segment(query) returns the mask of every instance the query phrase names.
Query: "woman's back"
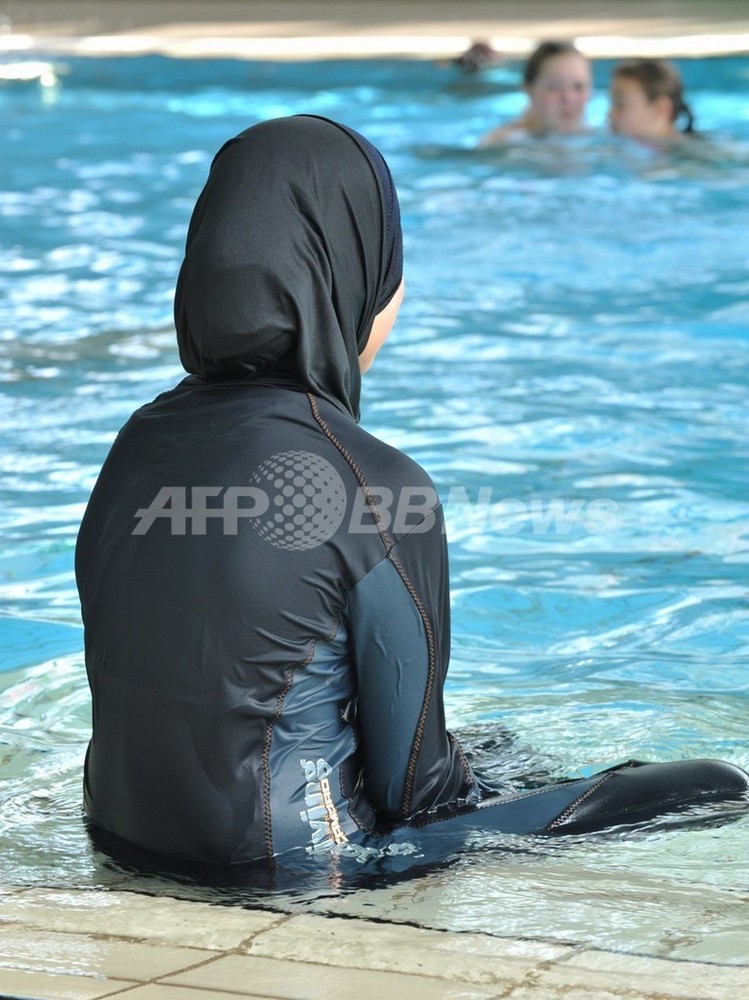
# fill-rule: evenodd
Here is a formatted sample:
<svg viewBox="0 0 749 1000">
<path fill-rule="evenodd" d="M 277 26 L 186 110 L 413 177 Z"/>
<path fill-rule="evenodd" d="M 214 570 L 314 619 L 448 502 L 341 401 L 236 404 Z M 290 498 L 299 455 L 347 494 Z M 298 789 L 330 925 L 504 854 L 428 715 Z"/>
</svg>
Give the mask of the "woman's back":
<svg viewBox="0 0 749 1000">
<path fill-rule="evenodd" d="M 87 812 L 95 823 L 149 849 L 219 862 L 253 859 L 307 843 L 314 845 L 356 828 L 351 812 L 371 827 L 371 807 L 355 789 L 361 778 L 352 723 L 356 688 L 347 605 L 357 587 L 415 526 L 417 532 L 437 500 L 430 480 L 414 462 L 371 436 L 330 404 L 293 389 L 250 383 L 189 380 L 137 412 L 121 432 L 104 467 L 81 528 L 76 561 L 96 704 L 108 723 L 95 729 L 87 766 Z M 382 481 L 394 495 L 390 505 L 378 494 L 380 514 L 392 520 L 380 531 L 366 502 L 367 490 L 382 493 Z M 317 773 L 327 779 L 332 808 L 301 817 L 320 798 Z M 442 546 L 441 524 L 430 524 L 437 564 Z M 426 567 L 437 590 L 446 567 Z M 414 601 L 403 585 L 400 600 Z"/>
</svg>

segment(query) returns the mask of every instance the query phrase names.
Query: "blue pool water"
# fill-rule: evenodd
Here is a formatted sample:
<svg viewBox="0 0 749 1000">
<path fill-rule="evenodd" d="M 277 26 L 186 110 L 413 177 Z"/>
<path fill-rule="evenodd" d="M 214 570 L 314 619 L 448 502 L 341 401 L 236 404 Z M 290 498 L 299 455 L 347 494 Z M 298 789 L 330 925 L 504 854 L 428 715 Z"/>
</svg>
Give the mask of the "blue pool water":
<svg viewBox="0 0 749 1000">
<path fill-rule="evenodd" d="M 446 501 L 453 585 L 454 652 L 447 694 L 449 723 L 492 763 L 491 735 L 499 725 L 515 733 L 524 753 L 560 774 L 586 773 L 624 758 L 724 757 L 749 768 L 749 405 L 747 350 L 749 338 L 749 58 L 681 63 L 703 141 L 670 156 L 609 138 L 605 132 L 607 63 L 597 63 L 591 137 L 478 152 L 476 139 L 518 109 L 517 66 L 502 67 L 476 82 L 429 62 L 282 64 L 125 59 L 63 59 L 53 88 L 34 81 L 0 83 L 4 156 L 0 160 L 0 529 L 0 881 L 28 885 L 138 887 L 138 879 L 103 865 L 89 848 L 80 824 L 80 779 L 90 713 L 72 561 L 77 526 L 98 469 L 118 428 L 134 408 L 180 378 L 171 324 L 171 300 L 189 215 L 214 151 L 227 137 L 262 118 L 299 112 L 332 115 L 360 129 L 382 147 L 394 171 L 404 214 L 407 296 L 396 330 L 364 384 L 363 425 L 413 455 L 430 471 Z M 557 939 L 684 958 L 746 963 L 749 818 L 719 826 L 543 844 L 506 838 L 407 885 L 274 897 L 279 906 L 411 921 L 434 927 Z"/>
</svg>

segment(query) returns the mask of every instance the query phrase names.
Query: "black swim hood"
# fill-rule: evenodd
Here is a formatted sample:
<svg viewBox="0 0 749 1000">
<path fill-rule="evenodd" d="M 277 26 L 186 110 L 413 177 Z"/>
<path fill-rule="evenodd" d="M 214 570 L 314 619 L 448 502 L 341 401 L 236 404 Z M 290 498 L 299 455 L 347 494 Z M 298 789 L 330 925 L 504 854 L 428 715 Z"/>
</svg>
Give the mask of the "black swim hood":
<svg viewBox="0 0 749 1000">
<path fill-rule="evenodd" d="M 377 149 L 356 131 L 326 118 L 302 115 L 266 121 L 251 127 L 227 142 L 214 157 L 205 187 L 197 200 L 188 229 L 185 254 L 176 288 L 174 312 L 181 362 L 187 371 L 208 380 L 259 378 L 301 385 L 359 419 L 360 374 L 358 359 L 367 342 L 374 317 L 394 295 L 402 278 L 402 240 L 398 202 L 389 169 Z"/>
</svg>

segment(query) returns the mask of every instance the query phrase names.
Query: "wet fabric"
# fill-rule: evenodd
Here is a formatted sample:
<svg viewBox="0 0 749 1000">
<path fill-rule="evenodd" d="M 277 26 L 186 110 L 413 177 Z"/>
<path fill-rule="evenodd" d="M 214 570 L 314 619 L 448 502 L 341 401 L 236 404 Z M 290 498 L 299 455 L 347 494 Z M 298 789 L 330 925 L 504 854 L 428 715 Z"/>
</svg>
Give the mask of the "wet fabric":
<svg viewBox="0 0 749 1000">
<path fill-rule="evenodd" d="M 366 344 L 374 317 L 398 289 L 403 268 L 398 202 L 388 168 L 379 153 L 356 132 L 319 117 L 297 116 L 257 124 L 226 143 L 216 156 L 192 216 L 175 298 L 175 318 L 181 361 L 187 371 L 205 378 L 246 377 L 268 373 L 285 375 L 358 418 L 360 389 L 359 356 Z"/>
<path fill-rule="evenodd" d="M 311 394 L 243 381 L 211 382 L 191 378 L 134 414 L 117 438 L 95 487 L 79 535 L 76 566 L 82 603 L 94 722 L 85 780 L 86 812 L 98 825 L 138 845 L 169 854 L 222 864 L 268 857 L 303 845 L 317 851 L 443 806 L 478 801 L 476 781 L 458 744 L 446 730 L 442 695 L 449 653 L 449 594 L 442 514 L 432 482 L 418 465 L 358 427 L 352 417 Z M 394 496 L 382 499 L 384 480 Z"/>
</svg>

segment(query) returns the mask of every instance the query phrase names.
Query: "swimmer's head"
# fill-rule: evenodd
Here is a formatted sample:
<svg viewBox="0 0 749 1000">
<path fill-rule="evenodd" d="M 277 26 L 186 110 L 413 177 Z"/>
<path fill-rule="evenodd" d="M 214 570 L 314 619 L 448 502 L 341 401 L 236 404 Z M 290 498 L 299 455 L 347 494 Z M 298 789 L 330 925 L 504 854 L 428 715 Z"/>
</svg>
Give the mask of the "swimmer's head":
<svg viewBox="0 0 749 1000">
<path fill-rule="evenodd" d="M 558 133 L 576 133 L 584 128 L 583 119 L 592 88 L 591 70 L 588 60 L 570 41 L 547 41 L 539 45 L 526 62 L 523 79 L 524 88 L 530 100 L 529 119 L 531 130 L 539 134 Z"/>
<path fill-rule="evenodd" d="M 612 73 L 609 119 L 610 128 L 616 134 L 645 140 L 669 138 L 676 134 L 676 125 L 680 118 L 684 120 L 683 132 L 693 131 L 693 116 L 684 99 L 682 79 L 676 67 L 666 61 L 651 59 L 638 59 L 621 63 Z"/>
<path fill-rule="evenodd" d="M 175 297 L 175 321 L 182 363 L 188 372 L 207 380 L 272 378 L 293 382 L 357 417 L 361 376 L 390 328 L 402 296 L 402 241 L 398 201 L 390 172 L 382 156 L 363 136 L 346 126 L 321 117 L 301 115 L 258 123 L 227 142 L 217 153 L 191 219 Z"/>
<path fill-rule="evenodd" d="M 483 41 L 476 41 L 471 44 L 467 50 L 454 60 L 454 64 L 463 72 L 467 74 L 475 74 L 484 69 L 496 64 L 502 60 L 501 54 L 494 49 L 490 42 Z"/>
</svg>

